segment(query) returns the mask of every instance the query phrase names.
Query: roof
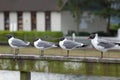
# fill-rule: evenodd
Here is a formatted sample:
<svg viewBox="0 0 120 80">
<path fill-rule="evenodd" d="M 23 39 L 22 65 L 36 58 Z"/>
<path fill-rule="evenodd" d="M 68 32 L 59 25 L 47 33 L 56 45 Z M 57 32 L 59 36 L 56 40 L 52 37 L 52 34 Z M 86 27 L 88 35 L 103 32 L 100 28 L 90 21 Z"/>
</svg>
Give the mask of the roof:
<svg viewBox="0 0 120 80">
<path fill-rule="evenodd" d="M 61 9 L 58 5 L 58 0 L 0 0 L 0 11 L 60 11 Z M 65 2 L 67 0 L 61 0 Z"/>
</svg>

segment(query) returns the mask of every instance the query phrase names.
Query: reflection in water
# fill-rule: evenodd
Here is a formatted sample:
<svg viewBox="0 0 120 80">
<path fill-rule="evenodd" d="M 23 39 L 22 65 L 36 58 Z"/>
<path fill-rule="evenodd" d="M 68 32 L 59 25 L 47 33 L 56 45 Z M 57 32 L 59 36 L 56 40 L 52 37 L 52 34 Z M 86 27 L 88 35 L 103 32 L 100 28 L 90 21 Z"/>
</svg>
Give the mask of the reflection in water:
<svg viewBox="0 0 120 80">
<path fill-rule="evenodd" d="M 31 80 L 120 80 L 120 78 L 113 77 L 109 77 L 97 76 L 89 76 L 75 75 L 69 75 L 65 74 L 67 75 L 63 74 L 59 74 L 47 73 L 46 73 L 32 72 L 31 75 Z"/>
<path fill-rule="evenodd" d="M 89 76 L 79 75 L 61 74 L 47 73 L 35 72 L 31 72 L 31 80 L 120 80 L 120 77 L 112 77 L 98 76 Z M 18 71 L 12 71 L 0 70 L 0 80 L 20 80 L 20 72 Z"/>
</svg>

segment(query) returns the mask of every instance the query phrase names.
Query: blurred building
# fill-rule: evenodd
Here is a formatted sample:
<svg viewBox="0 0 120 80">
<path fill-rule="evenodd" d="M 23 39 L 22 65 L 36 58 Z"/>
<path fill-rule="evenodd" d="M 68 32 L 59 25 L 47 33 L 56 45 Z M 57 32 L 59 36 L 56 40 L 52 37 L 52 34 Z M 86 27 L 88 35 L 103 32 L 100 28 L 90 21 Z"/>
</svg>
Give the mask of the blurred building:
<svg viewBox="0 0 120 80">
<path fill-rule="evenodd" d="M 104 18 L 92 15 L 90 15 L 86 12 L 84 12 L 81 18 L 81 21 L 79 25 L 76 23 L 73 17 L 69 11 L 64 11 L 60 9 L 62 8 L 58 6 L 58 0 L 0 0 L 0 30 L 4 30 L 19 31 L 17 30 L 29 31 L 33 30 L 40 31 L 61 31 L 65 33 L 67 33 L 69 31 L 78 31 L 79 28 L 79 31 L 93 32 L 98 31 L 106 31 L 106 27 L 107 23 L 105 22 L 107 22 Z M 66 3 L 66 0 L 63 0 L 64 3 Z"/>
</svg>

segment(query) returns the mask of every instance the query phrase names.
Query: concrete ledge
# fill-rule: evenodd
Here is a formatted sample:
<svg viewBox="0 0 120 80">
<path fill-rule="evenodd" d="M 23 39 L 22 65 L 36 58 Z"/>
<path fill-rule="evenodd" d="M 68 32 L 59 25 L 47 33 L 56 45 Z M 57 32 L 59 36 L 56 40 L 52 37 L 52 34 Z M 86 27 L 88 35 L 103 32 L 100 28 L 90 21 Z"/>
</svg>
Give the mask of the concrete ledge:
<svg viewBox="0 0 120 80">
<path fill-rule="evenodd" d="M 104 58 L 102 59 L 94 57 L 76 57 L 72 56 L 68 57 L 60 56 L 51 56 L 47 55 L 43 56 L 35 55 L 26 55 L 20 54 L 16 56 L 15 56 L 11 54 L 0 54 L 0 70 L 10 70 L 21 71 L 21 75 L 25 76 L 21 79 L 23 80 L 27 80 L 26 79 L 25 75 L 26 76 L 30 77 L 29 72 L 41 72 L 54 73 L 67 74 L 71 74 L 88 75 L 105 76 L 112 76 L 119 77 L 120 75 L 120 59 L 110 58 Z"/>
<path fill-rule="evenodd" d="M 90 57 L 77 57 L 71 56 L 67 57 L 63 56 L 48 56 L 44 55 L 46 56 L 32 55 L 24 55 L 18 54 L 20 55 L 15 56 L 11 54 L 0 54 L 0 59 L 14 59 L 18 60 L 16 59 L 20 60 L 24 59 L 22 60 L 47 60 L 62 61 L 66 61 L 70 62 L 68 61 L 73 62 L 86 62 L 99 63 L 97 62 L 102 63 L 120 63 L 120 59 L 118 58 L 104 58 Z"/>
</svg>

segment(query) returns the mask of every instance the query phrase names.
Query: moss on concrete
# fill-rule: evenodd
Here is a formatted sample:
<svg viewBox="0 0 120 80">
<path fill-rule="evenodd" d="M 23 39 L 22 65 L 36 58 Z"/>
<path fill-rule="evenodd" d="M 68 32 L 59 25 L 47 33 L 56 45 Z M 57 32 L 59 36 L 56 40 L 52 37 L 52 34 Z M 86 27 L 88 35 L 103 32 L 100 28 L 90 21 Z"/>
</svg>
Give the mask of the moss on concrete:
<svg viewBox="0 0 120 80">
<path fill-rule="evenodd" d="M 120 78 L 120 64 L 114 64 L 108 63 L 110 64 L 104 63 L 97 63 L 77 62 L 61 61 L 47 60 L 49 61 L 45 60 L 26 60 L 18 59 L 20 60 L 8 59 L 0 59 L 0 69 L 3 70 L 3 69 L 6 70 L 15 70 L 27 72 L 35 71 L 40 72 L 46 72 L 57 73 L 70 74 L 74 74 L 89 75 L 105 76 L 114 76 L 118 77 L 119 76 Z"/>
</svg>

